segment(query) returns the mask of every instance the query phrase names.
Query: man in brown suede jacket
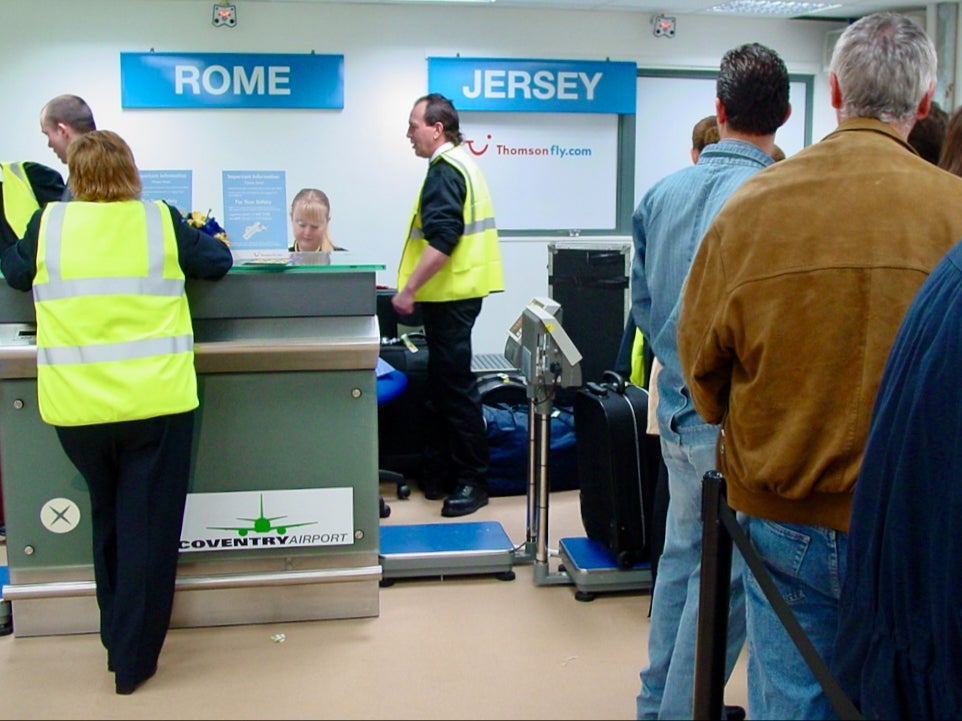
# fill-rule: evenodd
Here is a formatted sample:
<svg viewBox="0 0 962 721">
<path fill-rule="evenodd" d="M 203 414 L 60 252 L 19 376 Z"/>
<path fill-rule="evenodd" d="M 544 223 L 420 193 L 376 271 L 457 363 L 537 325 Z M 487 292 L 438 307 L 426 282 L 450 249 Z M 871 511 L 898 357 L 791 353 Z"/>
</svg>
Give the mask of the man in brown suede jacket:
<svg viewBox="0 0 962 721">
<path fill-rule="evenodd" d="M 879 12 L 850 25 L 836 43 L 829 79 L 839 127 L 820 142 L 754 175 L 731 196 L 706 233 L 687 278 L 678 335 L 679 355 L 697 411 L 709 422 L 722 424 L 717 463 L 726 480 L 730 506 L 746 514 L 752 543 L 822 658 L 829 663 L 838 620 L 838 598 L 844 575 L 851 501 L 884 363 L 906 309 L 930 271 L 962 236 L 962 178 L 943 172 L 918 156 L 906 140 L 915 122 L 927 114 L 936 85 L 936 51 L 929 37 L 906 16 Z M 821 718 L 835 715 L 825 696 L 750 572 L 746 570 L 747 637 L 749 648 L 749 718 Z"/>
</svg>

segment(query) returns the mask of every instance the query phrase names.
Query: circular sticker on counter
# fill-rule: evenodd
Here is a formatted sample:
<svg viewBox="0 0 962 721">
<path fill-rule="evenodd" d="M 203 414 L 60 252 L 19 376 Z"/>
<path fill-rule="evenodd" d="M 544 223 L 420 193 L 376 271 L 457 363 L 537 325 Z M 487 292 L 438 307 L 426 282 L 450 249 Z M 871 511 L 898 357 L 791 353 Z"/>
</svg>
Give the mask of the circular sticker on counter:
<svg viewBox="0 0 962 721">
<path fill-rule="evenodd" d="M 49 531 L 59 534 L 67 533 L 75 529 L 80 521 L 80 509 L 75 502 L 67 498 L 53 498 L 43 505 L 40 512 L 41 524 Z"/>
</svg>

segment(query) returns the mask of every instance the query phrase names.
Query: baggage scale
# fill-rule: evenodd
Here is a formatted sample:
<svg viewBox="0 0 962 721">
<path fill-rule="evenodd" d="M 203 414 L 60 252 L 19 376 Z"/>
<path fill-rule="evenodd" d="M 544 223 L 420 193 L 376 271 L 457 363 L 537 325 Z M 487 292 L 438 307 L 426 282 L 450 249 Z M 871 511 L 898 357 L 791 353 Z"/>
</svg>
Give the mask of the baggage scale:
<svg viewBox="0 0 962 721">
<path fill-rule="evenodd" d="M 646 591 L 652 589 L 652 576 L 649 562 L 642 562 L 628 569 L 621 568 L 607 549 L 595 541 L 585 537 L 570 537 L 560 539 L 559 552 L 561 567 L 577 587 L 575 598 L 580 601 L 592 601 L 598 593 Z"/>
<path fill-rule="evenodd" d="M 650 564 L 646 562 L 623 569 L 608 549 L 591 539 L 584 537 L 563 538 L 557 551 L 548 549 L 550 415 L 557 388 L 581 386 L 580 355 L 560 325 L 560 304 L 548 298 L 535 298 L 526 308 L 521 318 L 520 337 L 514 356 L 526 379 L 529 403 L 529 453 L 526 542 L 516 555 L 517 562 L 533 562 L 533 578 L 536 585 L 574 584 L 577 588 L 575 598 L 581 601 L 592 601 L 597 593 L 648 590 L 652 586 Z M 556 571 L 551 569 L 549 558 L 561 559 Z"/>
<path fill-rule="evenodd" d="M 398 578 L 437 577 L 492 574 L 499 580 L 514 580 L 515 546 L 499 522 L 453 522 L 384 525 L 380 526 L 380 562 L 382 569 L 381 586 L 390 586 Z M 472 369 L 477 373 L 516 371 L 502 355 L 487 354 L 472 360 Z"/>
<path fill-rule="evenodd" d="M 561 305 L 549 298 L 538 297 L 531 301 L 510 330 L 504 354 L 506 366 L 493 369 L 507 372 L 520 370 L 525 377 L 529 408 L 529 443 L 526 506 L 526 539 L 516 547 L 498 522 L 460 522 L 380 526 L 381 586 L 391 585 L 398 578 L 490 574 L 501 580 L 515 579 L 513 565 L 532 564 L 535 585 L 575 585 L 577 600 L 591 601 L 597 593 L 646 590 L 651 588 L 651 572 L 647 562 L 624 570 L 606 548 L 588 538 L 564 538 L 558 550 L 548 548 L 550 416 L 557 389 L 581 386 L 581 356 L 560 323 Z M 483 371 L 491 372 L 490 358 L 484 358 Z M 551 567 L 551 558 L 560 562 L 554 571 Z"/>
<path fill-rule="evenodd" d="M 500 580 L 514 580 L 514 546 L 500 523 L 492 521 L 480 522 L 463 522 L 385 525 L 380 527 L 380 560 L 382 568 L 382 586 L 391 585 L 396 578 L 492 574 Z"/>
</svg>

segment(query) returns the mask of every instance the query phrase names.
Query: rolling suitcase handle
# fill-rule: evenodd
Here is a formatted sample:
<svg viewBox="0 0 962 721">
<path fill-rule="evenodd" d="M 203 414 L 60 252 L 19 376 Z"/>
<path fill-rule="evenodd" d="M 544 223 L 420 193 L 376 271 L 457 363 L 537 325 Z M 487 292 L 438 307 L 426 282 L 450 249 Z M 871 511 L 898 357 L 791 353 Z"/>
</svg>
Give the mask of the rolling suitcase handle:
<svg viewBox="0 0 962 721">
<path fill-rule="evenodd" d="M 601 382 L 588 382 L 585 387 L 593 394 L 597 396 L 606 396 L 609 389 L 615 391 L 620 395 L 624 395 L 626 390 L 626 381 L 624 377 L 616 371 L 610 370 L 603 371 Z"/>
</svg>

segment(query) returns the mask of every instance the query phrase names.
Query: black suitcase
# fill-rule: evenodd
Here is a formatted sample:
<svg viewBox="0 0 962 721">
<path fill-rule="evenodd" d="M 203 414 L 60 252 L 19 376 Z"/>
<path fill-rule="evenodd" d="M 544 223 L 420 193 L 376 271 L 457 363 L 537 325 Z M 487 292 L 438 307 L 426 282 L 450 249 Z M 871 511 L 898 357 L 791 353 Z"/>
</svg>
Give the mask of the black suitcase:
<svg viewBox="0 0 962 721">
<path fill-rule="evenodd" d="M 512 405 L 527 405 L 527 388 L 525 376 L 519 372 L 496 372 L 478 375 L 477 382 L 482 404 L 492 406 L 501 403 Z"/>
<path fill-rule="evenodd" d="M 607 547 L 620 568 L 627 569 L 650 559 L 650 531 L 648 522 L 651 518 L 655 481 L 651 456 L 652 438 L 646 434 L 648 393 L 644 388 L 626 383 L 622 376 L 612 371 L 604 371 L 601 383 L 590 382 L 576 392 L 574 403 L 575 432 L 582 521 L 587 537 Z"/>
<path fill-rule="evenodd" d="M 381 340 L 379 356 L 407 377 L 407 384 L 400 395 L 378 406 L 379 468 L 394 471 L 408 477 L 419 477 L 421 468 L 421 459 L 425 443 L 424 406 L 426 401 L 428 353 L 427 342 L 423 334 L 412 333 L 398 339 Z M 405 342 L 405 338 L 417 349 L 413 352 Z"/>
</svg>

